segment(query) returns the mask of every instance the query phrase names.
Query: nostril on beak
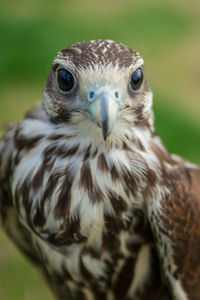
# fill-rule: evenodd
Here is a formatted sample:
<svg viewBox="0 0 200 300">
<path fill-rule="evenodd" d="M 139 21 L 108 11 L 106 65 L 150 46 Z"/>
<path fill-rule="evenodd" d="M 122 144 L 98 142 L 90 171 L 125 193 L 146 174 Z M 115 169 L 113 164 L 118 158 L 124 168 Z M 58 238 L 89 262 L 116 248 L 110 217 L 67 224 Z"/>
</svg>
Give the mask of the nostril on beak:
<svg viewBox="0 0 200 300">
<path fill-rule="evenodd" d="M 119 94 L 118 91 L 115 91 L 114 95 L 117 100 L 119 98 Z"/>
<path fill-rule="evenodd" d="M 94 91 L 90 91 L 88 94 L 88 100 L 90 101 L 94 101 L 95 97 L 95 92 Z"/>
</svg>

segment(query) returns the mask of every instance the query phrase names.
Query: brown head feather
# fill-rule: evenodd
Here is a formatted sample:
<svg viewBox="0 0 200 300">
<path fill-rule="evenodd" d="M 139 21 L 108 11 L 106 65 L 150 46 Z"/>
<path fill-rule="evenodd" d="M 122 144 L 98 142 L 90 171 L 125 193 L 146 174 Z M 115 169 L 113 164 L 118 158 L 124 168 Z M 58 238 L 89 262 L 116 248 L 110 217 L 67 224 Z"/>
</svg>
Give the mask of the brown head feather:
<svg viewBox="0 0 200 300">
<path fill-rule="evenodd" d="M 128 67 L 135 62 L 140 58 L 139 54 L 135 51 L 129 48 L 118 42 L 110 40 L 96 40 L 92 41 L 88 41 L 80 42 L 69 47 L 61 51 L 62 55 L 69 57 L 73 64 L 81 68 L 85 68 L 91 65 L 98 64 L 106 65 L 110 64 L 117 65 L 120 67 Z"/>
</svg>

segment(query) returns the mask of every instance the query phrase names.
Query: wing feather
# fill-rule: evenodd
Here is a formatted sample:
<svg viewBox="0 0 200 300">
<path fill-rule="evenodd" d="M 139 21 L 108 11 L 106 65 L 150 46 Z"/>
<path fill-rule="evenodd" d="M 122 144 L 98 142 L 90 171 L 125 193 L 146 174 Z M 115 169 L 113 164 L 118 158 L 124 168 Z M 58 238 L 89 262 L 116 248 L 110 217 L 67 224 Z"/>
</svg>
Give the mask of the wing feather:
<svg viewBox="0 0 200 300">
<path fill-rule="evenodd" d="M 169 284 L 175 299 L 179 300 L 190 299 L 200 299 L 200 168 L 189 167 L 185 164 L 179 164 L 173 171 L 173 175 L 171 172 L 171 178 L 166 178 L 168 182 L 168 188 L 170 192 L 157 203 L 155 200 L 153 204 L 149 209 L 149 218 L 156 242 L 161 264 L 162 271 Z"/>
<path fill-rule="evenodd" d="M 6 132 L 0 141 L 0 220 L 4 229 L 20 250 L 34 262 L 39 263 L 38 257 L 35 251 L 33 246 L 31 237 L 29 232 L 20 224 L 15 206 L 13 203 L 13 199 L 11 189 L 11 181 L 13 169 L 12 164 L 13 156 L 15 148 L 15 134 L 18 127 L 18 123 L 7 126 Z M 26 118 L 37 118 L 40 119 L 44 117 L 41 114 L 38 106 L 36 106 L 27 114 Z"/>
</svg>

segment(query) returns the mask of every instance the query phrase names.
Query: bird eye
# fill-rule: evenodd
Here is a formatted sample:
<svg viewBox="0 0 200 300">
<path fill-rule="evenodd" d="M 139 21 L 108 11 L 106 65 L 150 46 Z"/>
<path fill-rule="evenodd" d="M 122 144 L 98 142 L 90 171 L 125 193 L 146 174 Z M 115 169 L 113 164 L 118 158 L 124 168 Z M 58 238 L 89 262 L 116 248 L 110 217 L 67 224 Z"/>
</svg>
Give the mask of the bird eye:
<svg viewBox="0 0 200 300">
<path fill-rule="evenodd" d="M 138 90 L 140 87 L 143 81 L 143 73 L 141 68 L 138 68 L 132 75 L 130 81 L 130 85 L 133 90 Z"/>
<path fill-rule="evenodd" d="M 62 91 L 67 92 L 73 89 L 73 88 L 75 84 L 74 76 L 67 70 L 63 68 L 61 68 L 57 70 L 57 82 L 59 87 Z"/>
</svg>

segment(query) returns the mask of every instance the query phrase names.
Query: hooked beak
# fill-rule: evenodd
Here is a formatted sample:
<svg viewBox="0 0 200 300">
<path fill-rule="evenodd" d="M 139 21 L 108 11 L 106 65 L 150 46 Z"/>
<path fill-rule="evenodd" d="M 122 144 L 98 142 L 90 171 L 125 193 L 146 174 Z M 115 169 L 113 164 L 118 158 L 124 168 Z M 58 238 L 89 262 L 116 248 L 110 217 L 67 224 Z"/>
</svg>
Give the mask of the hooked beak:
<svg viewBox="0 0 200 300">
<path fill-rule="evenodd" d="M 102 133 L 105 141 L 110 134 L 112 130 L 114 124 L 118 116 L 119 110 L 119 104 L 116 100 L 114 96 L 107 92 L 103 92 L 90 104 L 89 108 L 90 114 L 88 115 L 91 119 L 94 122 L 100 127 L 102 128 Z"/>
</svg>

